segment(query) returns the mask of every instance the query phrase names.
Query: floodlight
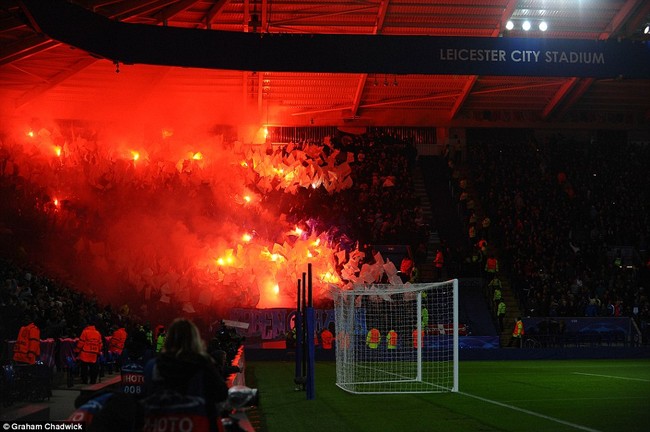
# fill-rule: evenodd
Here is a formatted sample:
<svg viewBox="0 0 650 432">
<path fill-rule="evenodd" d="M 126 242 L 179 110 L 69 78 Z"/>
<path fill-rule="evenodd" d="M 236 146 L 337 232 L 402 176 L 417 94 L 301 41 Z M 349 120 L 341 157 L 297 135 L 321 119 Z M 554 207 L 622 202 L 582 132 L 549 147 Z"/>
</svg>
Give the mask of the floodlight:
<svg viewBox="0 0 650 432">
<path fill-rule="evenodd" d="M 514 27 L 514 23 L 510 20 L 508 20 L 505 27 L 506 27 L 507 30 L 512 30 Z"/>
<path fill-rule="evenodd" d="M 525 31 L 529 31 L 531 27 L 531 23 L 527 20 L 525 21 L 524 21 L 522 25 L 522 29 Z"/>
<path fill-rule="evenodd" d="M 543 32 L 547 30 L 548 28 L 547 22 L 543 21 L 539 23 L 539 30 Z"/>
</svg>

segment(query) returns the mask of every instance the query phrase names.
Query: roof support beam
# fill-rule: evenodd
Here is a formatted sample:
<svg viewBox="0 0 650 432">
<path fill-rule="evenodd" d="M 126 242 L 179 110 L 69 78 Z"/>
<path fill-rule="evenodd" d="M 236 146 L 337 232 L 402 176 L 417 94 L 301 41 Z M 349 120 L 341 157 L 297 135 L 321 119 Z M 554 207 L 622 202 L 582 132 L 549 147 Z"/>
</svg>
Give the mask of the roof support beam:
<svg viewBox="0 0 650 432">
<path fill-rule="evenodd" d="M 16 108 L 21 107 L 54 87 L 92 64 L 95 63 L 96 59 L 91 57 L 85 57 L 80 60 L 70 67 L 57 74 L 43 83 L 33 88 L 25 93 L 16 100 Z"/>
<path fill-rule="evenodd" d="M 574 77 L 565 81 L 557 92 L 553 96 L 549 102 L 547 103 L 542 112 L 542 119 L 546 121 L 560 104 L 567 96 L 580 80 Z"/>
<path fill-rule="evenodd" d="M 384 23 L 388 7 L 389 0 L 382 0 L 380 4 L 375 24 L 373 30 L 373 34 L 379 34 L 383 28 Z"/>
<path fill-rule="evenodd" d="M 613 18 L 607 26 L 607 30 L 599 35 L 599 40 L 605 40 L 616 34 L 623 28 L 625 24 L 631 17 L 630 15 L 636 10 L 639 5 L 643 0 L 627 0 L 627 2 L 620 8 L 618 12 Z"/>
<path fill-rule="evenodd" d="M 222 12 L 227 4 L 228 4 L 230 0 L 217 0 L 213 5 L 207 13 L 204 19 L 205 24 L 207 29 L 211 29 L 212 25 L 217 18 Z"/>
<path fill-rule="evenodd" d="M 456 100 L 450 111 L 448 118 L 450 121 L 454 119 L 469 96 L 478 78 L 478 75 L 471 75 L 473 76 L 468 76 L 461 93 Z M 504 9 L 503 10 L 498 28 L 494 29 L 491 34 L 491 37 L 498 37 L 501 33 L 506 23 L 511 17 L 517 5 L 518 0 L 509 0 Z"/>
<path fill-rule="evenodd" d="M 368 74 L 362 74 L 359 78 L 355 92 L 351 109 L 351 113 L 352 117 L 356 116 L 358 111 L 362 95 L 365 85 L 367 81 Z"/>
<path fill-rule="evenodd" d="M 567 98 L 558 114 L 560 116 L 565 113 L 574 105 L 575 105 L 586 92 L 596 79 L 590 78 L 585 79 L 579 79 L 574 88 L 573 91 L 567 94 Z"/>
<path fill-rule="evenodd" d="M 39 34 L 35 34 L 16 43 L 7 45 L 0 48 L 0 66 L 6 64 L 19 60 L 60 45 L 60 43 Z"/>
<path fill-rule="evenodd" d="M 366 82 L 367 82 L 368 74 L 361 74 L 358 81 L 357 86 L 353 100 L 351 111 L 351 116 L 356 118 L 359 108 L 361 99 Z M 381 0 L 378 11 L 374 27 L 372 33 L 376 35 L 380 33 L 383 27 L 388 7 L 389 0 Z"/>
<path fill-rule="evenodd" d="M 646 17 L 650 14 L 650 2 L 645 2 L 647 3 L 642 4 L 638 10 L 634 14 L 625 24 L 625 29 L 622 31 L 622 35 L 627 37 L 631 36 L 639 29 L 645 24 Z"/>
<path fill-rule="evenodd" d="M 113 7 L 109 7 L 105 8 L 105 15 L 111 19 L 124 20 L 122 19 L 128 18 L 138 13 L 142 13 L 142 9 L 149 8 L 153 5 L 157 4 L 160 0 L 131 0 L 129 1 L 124 1 Z"/>
<path fill-rule="evenodd" d="M 163 23 L 163 25 L 167 25 L 168 20 L 172 18 L 176 15 L 188 9 L 198 2 L 200 0 L 185 0 L 177 3 L 171 4 L 155 14 L 156 20 Z"/>
<path fill-rule="evenodd" d="M 249 4 L 249 0 L 243 0 L 243 20 L 242 24 L 243 28 L 242 28 L 244 32 L 249 32 L 248 23 L 250 19 Z"/>
<path fill-rule="evenodd" d="M 262 0 L 261 15 L 261 27 L 260 32 L 263 33 L 267 31 L 268 29 L 268 0 Z"/>
<path fill-rule="evenodd" d="M 450 121 L 454 119 L 469 95 L 478 78 L 477 74 L 468 77 L 461 92 L 458 96 L 453 106 L 450 111 L 449 116 Z"/>
<path fill-rule="evenodd" d="M 268 98 L 267 101 L 267 105 L 266 118 L 264 118 L 264 113 L 263 109 L 264 97 L 263 91 L 264 85 L 263 73 L 257 72 L 257 87 L 258 95 L 257 93 L 258 109 L 258 113 L 260 118 L 265 125 L 268 121 Z"/>
<path fill-rule="evenodd" d="M 560 114 L 564 113 L 579 101 L 595 80 L 591 78 L 582 79 L 574 77 L 569 79 L 565 82 L 551 99 L 542 112 L 542 119 L 548 119 L 559 105 L 564 104 Z M 605 28 L 608 29 L 599 35 L 599 40 L 606 40 L 615 35 L 623 28 L 634 12 L 638 7 L 642 0 L 628 0 Z M 646 4 L 645 9 L 649 9 L 648 4 Z"/>
<path fill-rule="evenodd" d="M 328 17 L 344 15 L 360 12 L 376 8 L 376 5 L 370 5 L 348 10 L 326 13 L 321 13 L 315 12 L 311 15 L 298 18 L 291 18 L 279 21 L 274 21 L 274 26 L 283 26 L 287 24 L 294 23 L 305 20 L 314 19 L 319 19 L 324 17 Z M 320 7 L 319 6 L 308 9 L 310 10 L 314 10 Z M 300 10 L 300 12 L 307 10 L 307 9 L 303 9 L 305 10 Z"/>
<path fill-rule="evenodd" d="M 500 22 L 500 27 L 497 31 L 497 35 L 493 34 L 493 37 L 498 36 L 500 32 L 504 29 L 507 22 L 511 18 L 513 13 L 517 6 L 518 0 L 509 0 L 506 6 L 503 11 Z"/>
<path fill-rule="evenodd" d="M 544 108 L 540 117 L 544 120 L 548 119 L 553 112 L 565 98 L 576 85 L 580 79 L 574 77 L 567 80 L 553 96 L 546 106 Z"/>
<path fill-rule="evenodd" d="M 453 98 L 457 98 L 461 93 L 453 91 L 449 92 L 440 93 L 428 96 L 403 99 L 392 99 L 375 103 L 362 105 L 361 108 L 375 107 L 408 103 Z M 558 83 L 554 81 L 552 82 L 547 82 L 536 84 L 528 84 L 515 86 L 490 88 L 477 91 L 473 93 L 478 95 L 483 94 L 499 93 L 503 92 L 525 90 L 549 86 L 554 86 Z"/>
</svg>

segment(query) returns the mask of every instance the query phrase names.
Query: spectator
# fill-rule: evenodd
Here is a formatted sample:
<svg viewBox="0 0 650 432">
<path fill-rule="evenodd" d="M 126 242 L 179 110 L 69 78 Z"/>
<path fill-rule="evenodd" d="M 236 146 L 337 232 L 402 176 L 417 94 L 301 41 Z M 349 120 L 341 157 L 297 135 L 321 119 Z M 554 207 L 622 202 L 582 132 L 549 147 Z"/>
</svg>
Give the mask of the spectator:
<svg viewBox="0 0 650 432">
<path fill-rule="evenodd" d="M 502 285 L 500 279 L 495 275 L 489 283 L 487 288 L 492 290 L 492 298 L 494 306 L 497 307 L 502 298 Z"/>
<path fill-rule="evenodd" d="M 504 331 L 504 321 L 506 314 L 506 306 L 505 302 L 501 299 L 500 300 L 497 307 L 497 315 L 499 326 L 500 333 Z"/>
<path fill-rule="evenodd" d="M 202 397 L 206 400 L 206 407 L 214 412 L 212 418 L 216 418 L 215 404 L 226 399 L 228 389 L 213 359 L 207 354 L 198 329 L 194 323 L 186 319 L 179 318 L 172 322 L 163 347 L 159 356 L 149 361 L 145 368 L 145 384 L 146 394 L 152 394 L 160 390 L 167 389 L 181 393 Z"/>
<path fill-rule="evenodd" d="M 522 347 L 524 331 L 524 326 L 521 317 L 517 317 L 513 330 L 511 338 L 509 342 L 508 347 L 514 346 L 518 348 Z"/>
<path fill-rule="evenodd" d="M 410 280 L 414 266 L 414 261 L 407 252 L 402 259 L 400 265 L 400 276 L 404 282 Z"/>
<path fill-rule="evenodd" d="M 486 280 L 492 280 L 496 275 L 499 271 L 499 263 L 497 258 L 492 254 L 487 258 L 484 270 L 486 274 Z"/>
<path fill-rule="evenodd" d="M 321 334 L 322 348 L 326 350 L 331 350 L 333 346 L 334 339 L 334 335 L 332 333 L 328 328 L 324 328 Z"/>
<path fill-rule="evenodd" d="M 156 338 L 156 350 L 155 348 L 156 353 L 159 353 L 162 349 L 165 343 L 166 337 L 166 331 L 164 326 L 159 326 L 158 331 Z"/>
<path fill-rule="evenodd" d="M 226 382 L 230 376 L 236 373 L 240 373 L 241 369 L 237 366 L 231 364 L 228 360 L 226 351 L 221 350 L 217 350 L 210 354 L 213 358 L 222 377 Z"/>
<path fill-rule="evenodd" d="M 443 252 L 439 249 L 437 249 L 436 252 L 434 260 L 435 277 L 435 281 L 441 281 L 443 277 L 444 257 Z"/>
</svg>

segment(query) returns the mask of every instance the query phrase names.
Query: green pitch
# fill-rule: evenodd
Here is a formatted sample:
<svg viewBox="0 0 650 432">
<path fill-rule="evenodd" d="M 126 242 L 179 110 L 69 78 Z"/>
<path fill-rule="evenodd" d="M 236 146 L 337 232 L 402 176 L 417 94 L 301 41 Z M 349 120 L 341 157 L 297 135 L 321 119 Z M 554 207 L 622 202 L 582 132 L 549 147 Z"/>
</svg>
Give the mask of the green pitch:
<svg viewBox="0 0 650 432">
<path fill-rule="evenodd" d="M 251 362 L 247 368 L 247 382 L 260 390 L 261 397 L 258 430 L 272 432 L 300 431 L 317 432 L 351 431 L 356 432 L 411 431 L 477 432 L 500 431 L 525 432 L 597 431 L 602 432 L 650 432 L 650 360 L 509 361 L 487 362 L 469 361 L 460 363 L 460 392 L 436 394 L 364 395 L 349 394 L 335 386 L 335 363 L 316 363 L 316 400 L 307 401 L 305 391 L 294 391 L 294 362 Z"/>
</svg>

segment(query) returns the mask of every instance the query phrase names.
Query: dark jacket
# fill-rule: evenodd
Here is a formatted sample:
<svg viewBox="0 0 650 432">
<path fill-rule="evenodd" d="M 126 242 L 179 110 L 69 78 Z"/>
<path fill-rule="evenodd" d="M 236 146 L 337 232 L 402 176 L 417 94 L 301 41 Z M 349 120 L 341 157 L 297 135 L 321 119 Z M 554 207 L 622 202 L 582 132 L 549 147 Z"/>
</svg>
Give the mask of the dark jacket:
<svg viewBox="0 0 650 432">
<path fill-rule="evenodd" d="M 170 389 L 185 394 L 190 394 L 203 397 L 209 402 L 217 403 L 227 400 L 228 389 L 216 366 L 210 357 L 206 357 L 196 354 L 190 354 L 179 358 L 168 354 L 164 353 L 149 362 L 145 369 L 145 377 L 146 393 L 150 394 L 161 389 Z M 203 376 L 199 388 L 190 388 L 195 386 L 193 378 L 200 372 Z"/>
</svg>

